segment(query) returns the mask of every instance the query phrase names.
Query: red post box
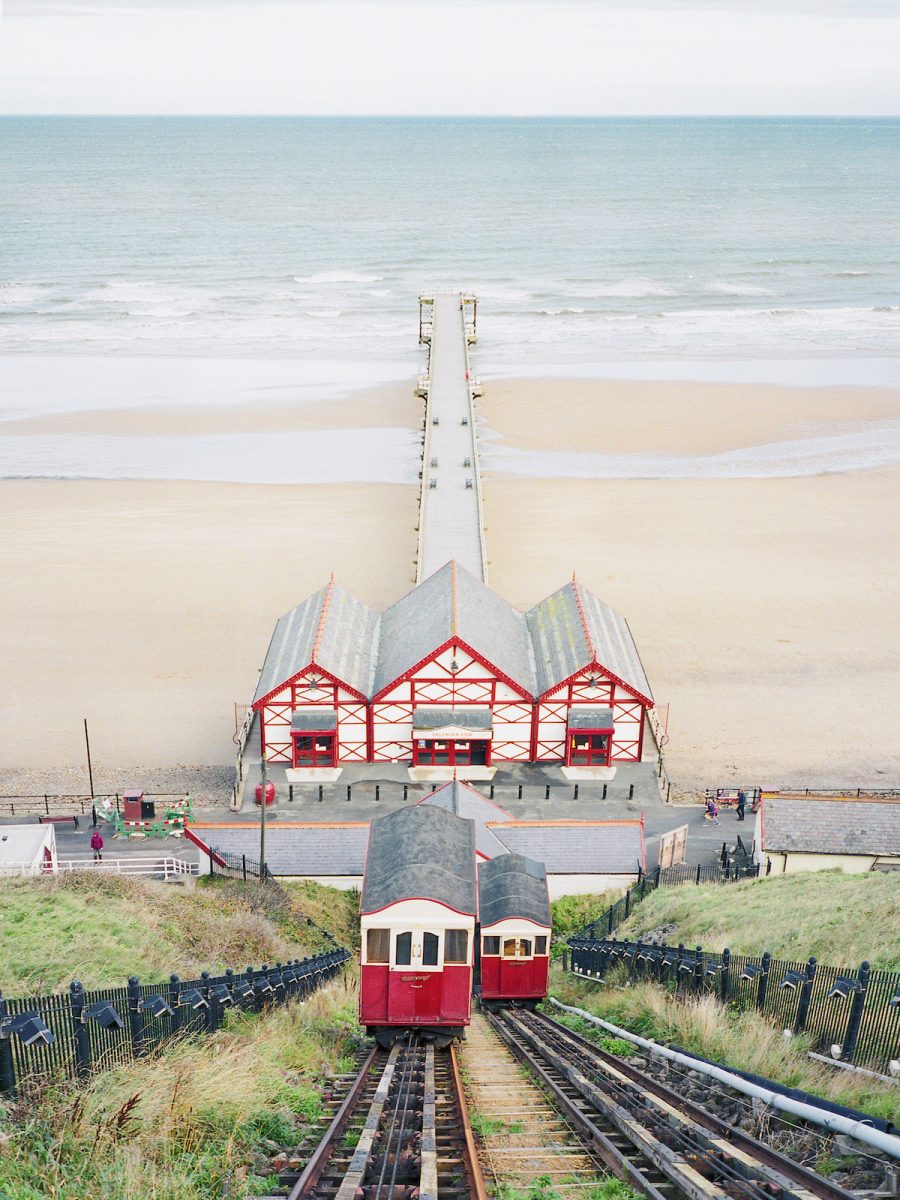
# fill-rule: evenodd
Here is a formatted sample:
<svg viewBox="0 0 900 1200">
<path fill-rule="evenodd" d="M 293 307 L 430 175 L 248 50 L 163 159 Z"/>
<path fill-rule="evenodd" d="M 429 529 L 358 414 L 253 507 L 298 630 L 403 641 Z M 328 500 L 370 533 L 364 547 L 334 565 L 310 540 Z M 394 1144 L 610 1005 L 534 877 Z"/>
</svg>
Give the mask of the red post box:
<svg viewBox="0 0 900 1200">
<path fill-rule="evenodd" d="M 271 781 L 267 781 L 266 786 L 266 805 L 269 806 L 273 804 L 275 799 L 275 784 Z M 256 785 L 255 792 L 255 804 L 261 805 L 262 789 L 262 783 Z"/>
</svg>

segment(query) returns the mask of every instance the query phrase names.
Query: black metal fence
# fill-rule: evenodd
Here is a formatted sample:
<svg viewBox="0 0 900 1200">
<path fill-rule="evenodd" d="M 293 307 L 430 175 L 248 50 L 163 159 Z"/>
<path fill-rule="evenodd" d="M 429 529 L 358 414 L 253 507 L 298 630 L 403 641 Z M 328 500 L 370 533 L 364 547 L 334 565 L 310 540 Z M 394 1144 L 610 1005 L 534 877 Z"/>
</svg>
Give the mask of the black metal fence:
<svg viewBox="0 0 900 1200">
<path fill-rule="evenodd" d="M 0 817 L 7 816 L 12 817 L 34 815 L 73 817 L 91 815 L 98 802 L 105 800 L 115 801 L 116 812 L 122 812 L 122 793 L 97 793 L 93 796 L 82 794 L 45 794 L 0 794 Z M 187 793 L 161 793 L 143 792 L 145 798 L 155 800 L 167 800 L 183 802 L 189 799 Z"/>
<path fill-rule="evenodd" d="M 759 865 L 754 863 L 739 837 L 737 846 L 731 850 L 724 842 L 719 861 L 713 864 L 693 866 L 679 864 L 666 868 L 657 867 L 652 873 L 642 874 L 636 883 L 600 916 L 578 933 L 568 939 L 570 945 L 574 945 L 576 940 L 595 939 L 611 936 L 614 930 L 628 919 L 635 906 L 656 889 L 662 887 L 728 883 L 756 877 L 759 873 Z"/>
<path fill-rule="evenodd" d="M 319 956 L 237 972 L 229 969 L 217 977 L 203 971 L 198 979 L 182 980 L 174 973 L 166 983 L 142 984 L 132 975 L 126 987 L 87 991 L 75 980 L 67 993 L 5 1000 L 0 992 L 0 1094 L 13 1092 L 26 1080 L 53 1073 L 75 1078 L 85 1078 L 89 1073 L 141 1057 L 179 1036 L 211 1033 L 222 1026 L 227 1008 L 259 1011 L 294 998 L 304 998 L 334 976 L 351 954 L 346 949 L 335 949 Z"/>
<path fill-rule="evenodd" d="M 580 936 L 570 939 L 572 971 L 599 980 L 615 967 L 624 968 L 632 979 L 653 980 L 673 987 L 680 993 L 715 994 L 719 999 L 742 1010 L 755 1009 L 773 1019 L 783 1030 L 814 1035 L 814 1049 L 834 1052 L 842 1061 L 872 1064 L 883 1069 L 900 1056 L 900 972 L 873 970 L 866 961 L 857 969 L 826 966 L 811 958 L 805 963 L 773 959 L 769 953 L 751 956 L 703 951 L 702 947 L 656 945 L 605 938 L 593 939 Z"/>
</svg>

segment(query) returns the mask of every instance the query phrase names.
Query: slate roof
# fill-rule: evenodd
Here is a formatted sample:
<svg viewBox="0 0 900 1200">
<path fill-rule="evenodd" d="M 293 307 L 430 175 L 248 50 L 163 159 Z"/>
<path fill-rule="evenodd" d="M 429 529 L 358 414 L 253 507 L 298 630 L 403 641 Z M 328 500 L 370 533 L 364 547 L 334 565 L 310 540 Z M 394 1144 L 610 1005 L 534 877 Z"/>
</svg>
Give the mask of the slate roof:
<svg viewBox="0 0 900 1200">
<path fill-rule="evenodd" d="M 362 876 L 369 831 L 368 822 L 334 825 L 319 823 L 299 825 L 281 825 L 271 822 L 266 831 L 266 857 L 269 868 L 276 875 L 323 876 Z M 238 828 L 201 828 L 197 831 L 212 848 L 258 860 L 259 833 L 256 825 Z"/>
<path fill-rule="evenodd" d="M 550 822 L 491 824 L 490 830 L 512 852 L 543 861 L 548 874 L 634 874 L 642 861 L 640 821 L 618 823 L 572 822 Z"/>
<path fill-rule="evenodd" d="M 627 622 L 624 618 L 573 580 L 528 611 L 526 618 L 533 646 L 536 675 L 537 694 L 542 695 L 595 661 L 648 701 L 652 700 L 652 693 Z"/>
<path fill-rule="evenodd" d="M 479 918 L 482 928 L 511 917 L 520 917 L 548 927 L 552 924 L 544 863 L 516 854 L 508 853 L 479 865 L 478 874 L 479 896 Z"/>
<path fill-rule="evenodd" d="M 508 853 L 506 847 L 488 827 L 487 823 L 513 819 L 512 815 L 464 783 L 455 780 L 445 784 L 417 803 L 438 807 L 475 822 L 476 851 L 488 858 Z"/>
<path fill-rule="evenodd" d="M 766 796 L 762 805 L 762 849 L 778 852 L 788 851 L 829 854 L 867 854 L 900 855 L 900 801 L 872 802 L 861 800 L 801 799 Z"/>
<path fill-rule="evenodd" d="M 368 694 L 379 622 L 378 614 L 331 582 L 278 619 L 266 656 L 254 697 L 254 704 L 313 662 L 363 695 Z"/>
<path fill-rule="evenodd" d="M 403 899 L 422 897 L 436 900 L 461 913 L 475 914 L 477 902 L 475 876 L 475 824 L 435 806 L 411 805 L 371 820 L 361 904 L 361 913 L 371 913 Z"/>
<path fill-rule="evenodd" d="M 420 584 L 382 614 L 380 639 L 372 694 L 378 693 L 456 635 L 526 691 L 533 692 L 534 674 L 526 618 L 486 585 L 455 562 L 450 562 Z"/>
<path fill-rule="evenodd" d="M 312 663 L 363 695 L 372 698 L 453 638 L 461 640 L 530 696 L 540 696 L 596 661 L 648 703 L 653 697 L 626 619 L 573 581 L 523 614 L 460 565 L 451 561 L 379 615 L 332 582 L 312 595 L 277 621 L 254 696 L 254 705 Z"/>
<path fill-rule="evenodd" d="M 316 706 L 296 709 L 292 712 L 291 726 L 292 732 L 322 732 L 336 729 L 337 723 L 337 713 L 335 709 Z"/>
</svg>

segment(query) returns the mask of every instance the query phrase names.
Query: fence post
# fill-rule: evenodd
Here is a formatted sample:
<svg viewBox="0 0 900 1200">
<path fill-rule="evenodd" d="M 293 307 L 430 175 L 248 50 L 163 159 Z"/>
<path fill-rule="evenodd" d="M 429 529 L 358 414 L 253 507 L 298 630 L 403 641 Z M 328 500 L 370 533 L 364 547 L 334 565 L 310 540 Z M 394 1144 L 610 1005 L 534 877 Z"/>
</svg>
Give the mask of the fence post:
<svg viewBox="0 0 900 1200">
<path fill-rule="evenodd" d="M 720 997 L 723 1002 L 727 1001 L 730 990 L 730 949 L 724 948 L 722 952 L 721 965 L 720 992 Z"/>
<path fill-rule="evenodd" d="M 608 912 L 608 936 L 612 935 L 614 927 L 614 923 L 613 912 L 615 906 L 611 906 Z"/>
<path fill-rule="evenodd" d="M 661 873 L 662 869 L 660 865 L 657 865 L 655 873 L 655 887 L 659 888 L 661 880 Z"/>
<path fill-rule="evenodd" d="M 765 1007 L 769 976 L 769 972 L 771 960 L 771 955 L 768 951 L 763 954 L 761 962 L 761 971 L 758 982 L 757 988 L 756 1007 L 760 1012 L 764 1011 Z"/>
<path fill-rule="evenodd" d="M 133 1057 L 140 1058 L 145 1052 L 143 1021 L 143 1015 L 140 1009 L 140 986 L 138 977 L 133 975 L 128 978 L 127 986 L 128 998 L 129 1030 Z"/>
<path fill-rule="evenodd" d="M 698 992 L 702 990 L 705 977 L 705 960 L 702 948 L 699 944 L 696 948 L 696 953 L 692 978 L 694 986 Z"/>
<path fill-rule="evenodd" d="M 221 1028 L 224 1021 L 225 1006 L 217 1001 L 216 1004 L 216 1024 L 215 1028 Z M 234 972 L 232 968 L 226 968 L 225 973 L 225 983 L 233 997 L 234 976 Z"/>
<path fill-rule="evenodd" d="M 205 1020 L 206 1027 L 209 1032 L 215 1031 L 216 1026 L 212 1007 L 213 1003 L 210 994 L 210 975 L 209 971 L 203 970 L 201 974 L 202 983 L 200 989 L 201 994 L 206 1001 Z"/>
<path fill-rule="evenodd" d="M 16 1087 L 15 1070 L 9 1036 L 0 1036 L 0 1095 L 14 1093 Z M 8 1016 L 7 1003 L 0 990 L 0 1027 Z"/>
<path fill-rule="evenodd" d="M 701 876 L 701 866 L 699 863 L 696 869 L 695 885 L 700 886 Z"/>
<path fill-rule="evenodd" d="M 87 1076 L 89 1072 L 91 1063 L 91 1052 L 89 1031 L 84 1018 L 84 1011 L 85 1003 L 83 986 L 77 979 L 70 984 L 70 1009 L 73 1028 L 76 1075 L 80 1078 Z"/>
<path fill-rule="evenodd" d="M 816 957 L 810 957 L 805 970 L 805 976 L 800 989 L 800 993 L 794 1027 L 795 1032 L 800 1033 L 805 1029 L 806 1022 L 817 965 Z"/>
<path fill-rule="evenodd" d="M 842 1053 L 843 1061 L 852 1061 L 856 1049 L 862 1016 L 868 991 L 871 969 L 868 961 L 863 961 L 858 972 L 859 990 L 853 993 L 849 1018 Z"/>
<path fill-rule="evenodd" d="M 569 958 L 567 949 L 564 949 L 562 955 L 562 968 L 564 972 L 568 972 L 569 968 Z"/>
<path fill-rule="evenodd" d="M 631 889 L 627 889 L 625 895 L 624 899 L 625 903 L 625 919 L 627 920 L 630 914 L 631 896 Z"/>
<path fill-rule="evenodd" d="M 643 900 L 645 895 L 645 878 L 643 874 L 644 873 L 640 873 L 639 888 L 640 899 Z"/>
<path fill-rule="evenodd" d="M 169 1006 L 173 1009 L 172 1024 L 172 1032 L 177 1033 L 182 1027 L 183 1014 L 180 1000 L 181 990 L 181 983 L 179 977 L 175 972 L 170 975 L 169 990 Z"/>
</svg>

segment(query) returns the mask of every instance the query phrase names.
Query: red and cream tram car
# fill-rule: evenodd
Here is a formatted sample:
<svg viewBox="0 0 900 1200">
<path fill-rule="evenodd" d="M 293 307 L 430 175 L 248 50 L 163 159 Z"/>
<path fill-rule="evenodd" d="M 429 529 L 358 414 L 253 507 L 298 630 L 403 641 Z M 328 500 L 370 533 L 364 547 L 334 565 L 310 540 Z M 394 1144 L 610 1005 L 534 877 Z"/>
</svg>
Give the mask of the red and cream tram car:
<svg viewBox="0 0 900 1200">
<path fill-rule="evenodd" d="M 413 805 L 371 821 L 361 900 L 361 956 L 360 1023 L 385 1047 L 411 1028 L 443 1045 L 462 1035 L 471 1015 L 474 939 L 477 904 L 474 822 L 433 806 Z"/>
<path fill-rule="evenodd" d="M 479 882 L 480 956 L 481 997 L 486 1006 L 504 1002 L 517 1002 L 532 1007 L 547 995 L 551 925 L 550 905 L 544 864 L 514 853 L 508 853 L 480 863 L 478 870 Z"/>
</svg>

